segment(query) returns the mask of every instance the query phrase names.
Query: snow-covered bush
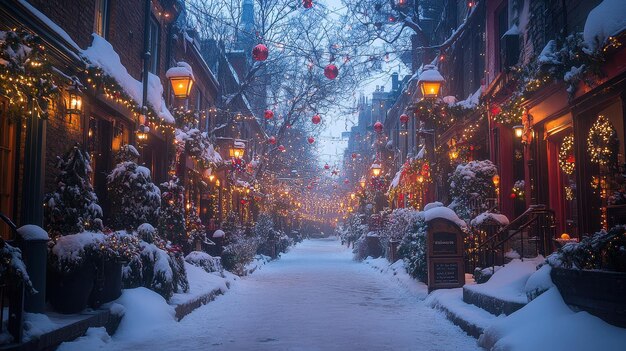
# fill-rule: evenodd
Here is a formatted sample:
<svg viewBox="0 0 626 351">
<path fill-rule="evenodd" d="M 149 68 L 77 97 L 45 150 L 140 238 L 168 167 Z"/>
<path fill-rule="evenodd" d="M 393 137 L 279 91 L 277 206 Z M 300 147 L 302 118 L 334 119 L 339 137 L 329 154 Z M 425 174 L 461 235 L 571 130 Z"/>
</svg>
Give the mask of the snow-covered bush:
<svg viewBox="0 0 626 351">
<path fill-rule="evenodd" d="M 52 236 L 73 234 L 87 230 L 97 231 L 102 229 L 102 209 L 98 204 L 98 200 L 91 183 L 90 176 L 92 172 L 89 154 L 81 150 L 77 144 L 62 157 L 58 157 L 56 166 L 59 171 L 56 181 L 56 189 L 44 197 L 44 218 L 46 225 L 46 229 Z"/>
<path fill-rule="evenodd" d="M 0 284 L 16 283 L 21 281 L 29 292 L 34 292 L 32 285 L 22 258 L 20 249 L 12 246 L 0 238 Z"/>
<path fill-rule="evenodd" d="M 49 257 L 49 266 L 53 269 L 61 273 L 68 273 L 72 272 L 80 267 L 84 264 L 99 257 L 101 253 L 100 248 L 105 245 L 106 239 L 103 233 L 84 232 L 80 233 L 62 236 L 57 236 L 51 244 Z"/>
<path fill-rule="evenodd" d="M 368 229 L 367 224 L 364 224 L 365 220 L 363 214 L 354 213 L 348 218 L 347 222 L 344 226 L 342 233 L 341 240 L 349 244 L 354 243 L 365 234 L 367 233 Z"/>
<path fill-rule="evenodd" d="M 486 211 L 486 199 L 495 196 L 495 188 L 493 182 L 493 177 L 497 172 L 496 166 L 489 160 L 473 161 L 466 164 L 459 164 L 450 176 L 449 180 L 450 184 L 450 194 L 452 201 L 449 207 L 456 212 L 459 217 L 469 222 L 472 216 L 472 212 L 476 210 Z"/>
<path fill-rule="evenodd" d="M 274 228 L 274 224 L 272 219 L 270 215 L 265 213 L 260 214 L 253 230 L 255 236 L 259 243 L 257 253 L 268 256 L 273 257 L 278 254 L 276 247 L 277 242 L 279 238 L 279 234 Z"/>
<path fill-rule="evenodd" d="M 426 256 L 427 252 L 426 243 L 426 223 L 424 219 L 423 212 L 419 212 L 412 220 L 407 232 L 403 237 L 398 249 L 399 255 L 404 261 L 407 272 L 413 277 L 425 283 L 427 279 L 427 269 Z"/>
<path fill-rule="evenodd" d="M 214 257 L 205 252 L 197 251 L 191 251 L 185 258 L 186 262 L 195 266 L 203 268 L 206 272 L 211 273 L 216 272 L 222 274 L 223 270 L 220 257 Z"/>
<path fill-rule="evenodd" d="M 402 240 L 404 236 L 408 234 L 418 219 L 419 212 L 411 208 L 399 208 L 393 210 L 387 217 L 387 219 L 380 233 L 380 243 L 388 256 L 387 250 L 389 249 L 389 241 L 398 241 Z"/>
<path fill-rule="evenodd" d="M 294 240 L 284 233 L 280 232 L 278 232 L 278 240 L 276 246 L 277 254 L 287 252 L 290 246 L 294 245 Z"/>
<path fill-rule="evenodd" d="M 547 262 L 554 267 L 594 270 L 598 269 L 621 272 L 626 272 L 626 226 L 620 225 L 612 228 L 607 232 L 603 230 L 583 239 L 578 243 L 569 243 L 547 258 Z"/>
<path fill-rule="evenodd" d="M 136 161 L 139 155 L 136 149 L 130 145 L 123 145 L 116 156 L 117 165 L 107 177 L 107 186 L 109 190 L 109 198 L 111 203 L 110 224 L 115 229 L 135 229 L 143 223 L 156 223 L 158 217 L 161 200 L 161 195 L 159 189 L 152 182 L 150 174 L 150 170 L 145 167 L 137 165 Z"/>
<path fill-rule="evenodd" d="M 241 227 L 239 223 L 237 214 L 230 211 L 222 228 L 225 233 L 224 248 L 221 256 L 223 268 L 238 275 L 246 275 L 245 266 L 254 259 L 258 246 L 258 241 L 253 235 L 251 229 L 248 234 Z"/>
<path fill-rule="evenodd" d="M 176 176 L 168 181 L 161 184 L 161 189 L 162 193 L 160 214 L 158 224 L 159 232 L 165 239 L 170 241 L 172 244 L 180 246 L 182 248 L 187 248 L 188 244 L 185 219 L 185 203 L 184 194 L 185 190 Z"/>
</svg>

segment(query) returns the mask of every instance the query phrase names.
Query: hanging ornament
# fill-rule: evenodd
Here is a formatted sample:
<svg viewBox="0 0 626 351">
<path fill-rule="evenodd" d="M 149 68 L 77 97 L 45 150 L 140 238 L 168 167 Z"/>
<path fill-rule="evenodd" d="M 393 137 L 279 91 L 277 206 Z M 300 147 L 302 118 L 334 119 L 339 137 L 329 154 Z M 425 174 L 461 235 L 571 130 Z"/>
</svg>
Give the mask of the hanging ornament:
<svg viewBox="0 0 626 351">
<path fill-rule="evenodd" d="M 265 119 L 268 120 L 273 118 L 274 116 L 274 112 L 270 110 L 265 110 L 264 115 Z"/>
<path fill-rule="evenodd" d="M 324 74 L 328 79 L 333 80 L 338 76 L 339 72 L 337 66 L 334 65 L 334 64 L 330 64 L 326 66 L 324 70 Z"/>
<path fill-rule="evenodd" d="M 312 144 L 316 141 L 315 140 L 313 137 L 309 137 L 308 139 L 308 143 L 311 144 Z"/>
<path fill-rule="evenodd" d="M 349 184 L 349 180 L 347 179 L 345 179 L 344 182 L 344 184 Z"/>
<path fill-rule="evenodd" d="M 497 104 L 492 104 L 490 108 L 490 114 L 495 117 L 499 115 L 501 111 L 501 107 Z"/>
<path fill-rule="evenodd" d="M 285 146 L 281 145 L 279 145 L 278 148 L 279 151 L 282 152 L 286 152 L 286 150 Z"/>
<path fill-rule="evenodd" d="M 273 136 L 271 136 L 268 140 L 269 144 L 274 145 L 275 145 L 277 141 L 275 137 Z"/>
<path fill-rule="evenodd" d="M 375 132 L 379 134 L 383 132 L 383 128 L 384 128 L 383 124 L 379 121 L 375 123 L 373 127 Z"/>
<path fill-rule="evenodd" d="M 407 124 L 409 120 L 409 116 L 406 114 L 402 114 L 400 117 L 400 122 L 404 124 Z"/>
<path fill-rule="evenodd" d="M 313 4 L 313 0 L 303 0 L 303 7 L 307 9 L 308 9 L 312 8 Z"/>
<path fill-rule="evenodd" d="M 317 114 L 313 116 L 311 121 L 312 121 L 313 124 L 319 124 L 321 121 L 321 117 Z"/>
<path fill-rule="evenodd" d="M 352 159 L 356 159 L 358 156 L 358 154 L 356 153 L 352 153 Z"/>
<path fill-rule="evenodd" d="M 269 54 L 268 49 L 264 44 L 258 44 L 253 48 L 252 53 L 253 59 L 256 61 L 265 61 L 268 57 Z"/>
<path fill-rule="evenodd" d="M 331 167 L 326 163 L 324 166 L 324 169 L 327 170 Z"/>
</svg>

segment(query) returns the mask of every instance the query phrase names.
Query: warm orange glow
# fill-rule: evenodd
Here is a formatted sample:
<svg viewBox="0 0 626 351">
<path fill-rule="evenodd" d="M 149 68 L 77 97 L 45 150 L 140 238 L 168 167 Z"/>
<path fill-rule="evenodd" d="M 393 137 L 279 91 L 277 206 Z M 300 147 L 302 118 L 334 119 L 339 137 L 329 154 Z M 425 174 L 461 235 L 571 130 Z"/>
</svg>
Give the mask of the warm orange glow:
<svg viewBox="0 0 626 351">
<path fill-rule="evenodd" d="M 441 84 L 441 82 L 437 81 L 421 81 L 420 84 L 421 91 L 424 98 L 437 98 L 439 95 Z"/>
<path fill-rule="evenodd" d="M 208 176 L 210 182 L 213 182 L 215 178 L 215 175 L 211 174 Z"/>
<path fill-rule="evenodd" d="M 517 125 L 513 127 L 514 132 L 516 137 L 521 138 L 523 134 L 523 129 L 525 128 L 521 125 Z"/>
<path fill-rule="evenodd" d="M 171 77 L 170 80 L 173 92 L 175 97 L 178 98 L 185 99 L 189 97 L 194 82 L 191 76 L 178 76 L 176 77 Z"/>
<path fill-rule="evenodd" d="M 569 234 L 565 233 L 561 234 L 561 239 L 565 240 L 569 240 L 571 239 Z"/>
<path fill-rule="evenodd" d="M 233 147 L 229 149 L 229 154 L 231 158 L 241 158 L 243 157 L 245 153 L 245 149 L 236 147 Z"/>
<path fill-rule="evenodd" d="M 500 176 L 496 174 L 496 175 L 493 176 L 492 180 L 495 187 L 498 187 L 500 183 Z"/>
</svg>

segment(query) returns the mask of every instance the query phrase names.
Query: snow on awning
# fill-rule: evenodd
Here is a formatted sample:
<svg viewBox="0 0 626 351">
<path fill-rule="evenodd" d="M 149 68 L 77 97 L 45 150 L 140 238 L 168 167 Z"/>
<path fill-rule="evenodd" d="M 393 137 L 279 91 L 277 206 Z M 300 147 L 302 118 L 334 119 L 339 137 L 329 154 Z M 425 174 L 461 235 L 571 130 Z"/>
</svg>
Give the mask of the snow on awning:
<svg viewBox="0 0 626 351">
<path fill-rule="evenodd" d="M 388 191 L 390 191 L 398 187 L 401 178 L 402 168 L 401 169 L 401 170 L 396 173 L 390 184 Z"/>
<path fill-rule="evenodd" d="M 125 66 L 122 64 L 119 56 L 110 43 L 96 33 L 92 34 L 93 40 L 91 46 L 82 51 L 82 56 L 91 64 L 102 69 L 108 75 L 112 77 L 137 104 L 141 105 L 143 97 L 143 84 L 131 76 Z M 158 76 L 149 72 L 148 79 L 148 99 L 147 104 L 155 110 L 159 118 L 166 122 L 171 123 L 175 122 L 174 118 L 166 106 L 163 96 L 164 89 Z"/>
<path fill-rule="evenodd" d="M 583 38 L 588 47 L 586 53 L 590 54 L 597 50 L 605 44 L 609 37 L 619 34 L 626 29 L 626 1 L 622 0 L 604 0 L 588 14 L 583 31 Z"/>
</svg>

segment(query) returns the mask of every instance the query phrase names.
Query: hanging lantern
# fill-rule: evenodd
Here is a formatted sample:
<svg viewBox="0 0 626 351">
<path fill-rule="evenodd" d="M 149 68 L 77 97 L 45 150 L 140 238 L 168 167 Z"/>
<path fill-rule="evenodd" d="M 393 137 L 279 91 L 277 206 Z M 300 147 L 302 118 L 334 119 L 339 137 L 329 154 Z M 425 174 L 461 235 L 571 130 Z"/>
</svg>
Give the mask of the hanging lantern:
<svg viewBox="0 0 626 351">
<path fill-rule="evenodd" d="M 264 61 L 268 58 L 269 54 L 268 48 L 263 44 L 258 44 L 253 48 L 252 52 L 252 56 L 255 61 Z"/>
<path fill-rule="evenodd" d="M 331 167 L 326 163 L 324 166 L 324 169 L 327 170 Z"/>
<path fill-rule="evenodd" d="M 286 152 L 286 150 L 285 146 L 281 145 L 279 145 L 278 148 L 279 151 L 282 152 Z"/>
<path fill-rule="evenodd" d="M 319 124 L 321 121 L 321 117 L 317 114 L 313 116 L 311 121 L 312 121 L 313 124 Z"/>
<path fill-rule="evenodd" d="M 268 140 L 269 144 L 274 145 L 275 145 L 277 141 L 275 137 L 273 136 L 271 136 Z"/>
<path fill-rule="evenodd" d="M 324 70 L 324 74 L 328 79 L 333 80 L 338 76 L 339 72 L 337 66 L 334 65 L 334 64 L 330 64 L 326 66 Z"/>
<path fill-rule="evenodd" d="M 169 68 L 166 73 L 166 76 L 170 81 L 172 88 L 173 93 L 175 98 L 186 99 L 189 97 L 194 82 L 194 78 L 191 66 L 185 62 L 178 62 L 176 66 Z"/>
<path fill-rule="evenodd" d="M 69 117 L 69 122 L 72 123 L 72 116 L 75 115 L 80 116 L 82 112 L 82 96 L 78 93 L 79 91 L 78 87 L 73 87 L 69 92 L 68 97 L 65 101 L 65 112 Z"/>
<path fill-rule="evenodd" d="M 419 77 L 418 84 L 421 90 L 423 98 L 427 99 L 431 99 L 438 98 L 440 93 L 442 83 L 444 82 L 444 79 L 434 65 L 425 65 Z"/>
<path fill-rule="evenodd" d="M 404 124 L 407 124 L 409 120 L 409 116 L 406 114 L 402 114 L 400 117 L 400 122 Z"/>
<path fill-rule="evenodd" d="M 242 159 L 245 153 L 245 144 L 241 141 L 235 141 L 232 146 L 229 150 L 229 156 L 234 159 Z"/>
<path fill-rule="evenodd" d="M 311 144 L 312 144 L 316 141 L 315 140 L 313 137 L 309 137 L 308 139 L 308 143 Z"/>
<path fill-rule="evenodd" d="M 380 176 L 382 169 L 379 163 L 373 163 L 370 169 L 373 177 L 377 177 Z"/>
<path fill-rule="evenodd" d="M 313 4 L 313 0 L 303 0 L 303 7 L 307 9 L 308 9 L 312 8 Z"/>
<path fill-rule="evenodd" d="M 517 138 L 521 138 L 523 135 L 524 126 L 522 125 L 514 125 L 513 128 L 515 135 Z"/>
<path fill-rule="evenodd" d="M 379 121 L 375 123 L 373 127 L 375 132 L 379 134 L 383 132 L 383 128 L 384 128 L 383 124 Z"/>
<path fill-rule="evenodd" d="M 264 118 L 267 120 L 272 119 L 274 116 L 274 112 L 270 110 L 265 110 L 264 114 Z"/>
<path fill-rule="evenodd" d="M 141 124 L 138 128 L 136 132 L 136 136 L 138 141 L 141 142 L 143 142 L 147 141 L 150 128 L 148 126 Z"/>
</svg>

